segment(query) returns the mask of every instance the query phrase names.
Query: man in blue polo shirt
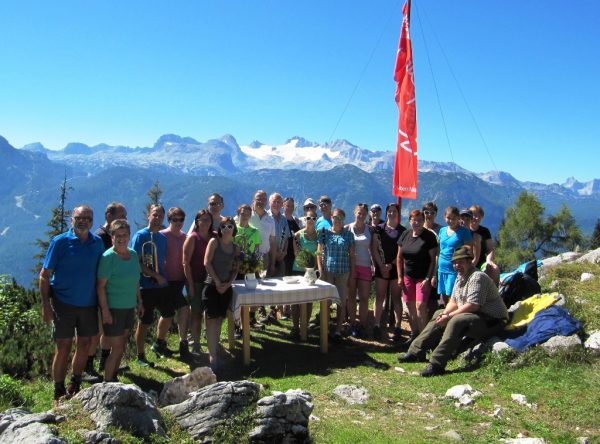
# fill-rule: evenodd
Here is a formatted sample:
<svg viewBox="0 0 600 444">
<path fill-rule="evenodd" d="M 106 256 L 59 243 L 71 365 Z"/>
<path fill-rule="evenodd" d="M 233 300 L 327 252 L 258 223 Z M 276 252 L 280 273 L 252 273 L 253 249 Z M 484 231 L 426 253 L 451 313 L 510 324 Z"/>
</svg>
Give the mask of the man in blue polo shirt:
<svg viewBox="0 0 600 444">
<path fill-rule="evenodd" d="M 96 271 L 99 260 L 104 251 L 102 239 L 90 231 L 93 221 L 93 212 L 90 207 L 83 205 L 74 208 L 71 220 L 72 228 L 67 232 L 53 238 L 49 246 L 39 278 L 39 286 L 42 302 L 42 315 L 45 322 L 53 322 L 53 335 L 56 345 L 52 366 L 52 375 L 54 382 L 54 398 L 57 402 L 63 395 L 71 396 L 78 392 L 81 384 L 81 375 L 85 366 L 91 340 L 98 332 L 96 281 Z M 74 335 L 77 335 L 76 348 L 72 363 L 72 376 L 69 385 L 65 389 L 65 379 Z"/>
<path fill-rule="evenodd" d="M 168 286 L 168 282 L 165 270 L 165 266 L 167 243 L 167 237 L 159 231 L 163 228 L 165 212 L 164 207 L 160 204 L 151 205 L 148 211 L 148 226 L 136 232 L 130 241 L 130 248 L 134 249 L 138 254 L 142 271 L 140 282 L 141 295 L 145 313 L 139 321 L 135 335 L 138 360 L 138 364 L 145 366 L 151 365 L 146 359 L 144 344 L 150 327 L 154 320 L 154 310 L 158 309 L 161 316 L 158 322 L 156 342 L 152 346 L 151 350 L 158 356 L 168 355 L 172 352 L 167 348 L 166 337 L 175 313 L 175 303 Z"/>
</svg>

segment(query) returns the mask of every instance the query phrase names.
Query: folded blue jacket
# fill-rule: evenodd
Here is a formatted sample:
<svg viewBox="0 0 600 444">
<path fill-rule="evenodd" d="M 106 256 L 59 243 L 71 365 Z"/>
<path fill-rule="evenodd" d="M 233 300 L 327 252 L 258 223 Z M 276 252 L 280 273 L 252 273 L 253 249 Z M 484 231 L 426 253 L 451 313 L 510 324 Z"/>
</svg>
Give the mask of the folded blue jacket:
<svg viewBox="0 0 600 444">
<path fill-rule="evenodd" d="M 580 330 L 582 326 L 580 322 L 573 318 L 567 310 L 562 307 L 553 305 L 537 313 L 534 318 L 529 324 L 526 331 L 522 336 L 512 339 L 506 339 L 506 343 L 520 352 L 524 352 L 530 347 L 544 342 L 554 336 L 568 336 L 573 334 Z"/>
</svg>

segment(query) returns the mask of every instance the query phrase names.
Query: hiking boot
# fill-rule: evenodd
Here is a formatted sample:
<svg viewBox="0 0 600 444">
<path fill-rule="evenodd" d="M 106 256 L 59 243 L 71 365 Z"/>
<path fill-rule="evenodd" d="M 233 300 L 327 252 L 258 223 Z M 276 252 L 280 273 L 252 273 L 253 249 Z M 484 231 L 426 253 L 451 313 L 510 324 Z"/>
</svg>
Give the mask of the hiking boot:
<svg viewBox="0 0 600 444">
<path fill-rule="evenodd" d="M 138 354 L 137 362 L 140 367 L 154 367 L 154 364 L 147 360 L 145 354 Z"/>
<path fill-rule="evenodd" d="M 242 331 L 241 327 L 237 326 L 236 325 L 234 332 L 234 338 L 240 340 L 238 339 L 242 339 Z"/>
<path fill-rule="evenodd" d="M 299 328 L 295 327 L 293 327 L 290 332 L 289 337 L 290 340 L 293 341 L 299 341 L 300 339 L 300 332 Z"/>
<path fill-rule="evenodd" d="M 395 327 L 393 331 L 393 337 L 392 335 L 393 342 L 400 342 L 402 334 L 402 332 L 400 328 L 399 327 Z"/>
<path fill-rule="evenodd" d="M 55 406 L 61 398 L 65 396 L 66 396 L 67 392 L 65 387 L 64 382 L 56 383 L 55 381 L 54 386 L 54 398 Z"/>
<path fill-rule="evenodd" d="M 185 340 L 180 340 L 179 345 L 179 353 L 180 359 L 185 359 L 189 357 L 189 346 L 187 341 Z"/>
<path fill-rule="evenodd" d="M 260 306 L 257 311 L 258 311 L 258 320 L 262 323 L 268 322 L 268 319 L 265 307 L 264 306 Z"/>
<path fill-rule="evenodd" d="M 101 352 L 101 354 L 99 362 L 99 371 L 102 372 L 103 372 L 105 367 L 106 361 L 108 357 L 110 354 L 110 349 L 102 349 Z"/>
<path fill-rule="evenodd" d="M 167 347 L 166 341 L 157 339 L 155 343 L 151 346 L 151 350 L 159 357 L 172 356 L 173 352 Z"/>
<path fill-rule="evenodd" d="M 333 333 L 333 334 L 331 337 L 331 341 L 334 343 L 340 343 L 344 340 L 343 339 L 341 332 L 337 331 Z"/>
<path fill-rule="evenodd" d="M 426 368 L 419 373 L 423 377 L 427 377 L 443 375 L 445 373 L 445 369 L 437 364 L 429 363 Z"/>
<path fill-rule="evenodd" d="M 319 311 L 311 322 L 310 320 L 309 326 L 312 327 L 316 327 L 320 326 L 320 313 Z"/>
<path fill-rule="evenodd" d="M 359 324 L 351 327 L 351 335 L 352 337 L 357 339 L 361 339 L 365 337 L 364 330 L 363 326 Z"/>
<path fill-rule="evenodd" d="M 192 349 L 191 353 L 197 355 L 201 354 L 201 347 L 200 343 L 196 343 L 196 342 L 192 345 Z"/>
<path fill-rule="evenodd" d="M 424 354 L 404 353 L 397 358 L 400 363 L 410 363 L 423 362 L 427 362 L 426 358 Z"/>
<path fill-rule="evenodd" d="M 379 326 L 374 326 L 373 329 L 373 339 L 377 341 L 379 341 L 382 339 L 382 335 L 381 330 Z"/>
<path fill-rule="evenodd" d="M 72 375 L 71 379 L 66 389 L 66 396 L 69 398 L 73 397 L 73 396 L 79 392 L 81 387 L 82 377 L 81 375 Z"/>
<path fill-rule="evenodd" d="M 406 341 L 404 341 L 402 345 L 408 347 L 412 344 L 413 341 L 417 338 L 418 334 L 413 332 L 412 331 L 409 337 Z"/>
</svg>

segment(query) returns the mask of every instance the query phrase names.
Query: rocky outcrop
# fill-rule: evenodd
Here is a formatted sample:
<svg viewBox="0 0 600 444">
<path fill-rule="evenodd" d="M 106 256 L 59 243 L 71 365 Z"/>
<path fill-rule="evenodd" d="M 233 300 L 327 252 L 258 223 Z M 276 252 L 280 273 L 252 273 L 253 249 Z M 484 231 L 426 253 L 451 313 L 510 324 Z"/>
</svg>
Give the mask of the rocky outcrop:
<svg viewBox="0 0 600 444">
<path fill-rule="evenodd" d="M 109 426 L 113 426 L 131 431 L 135 435 L 146 439 L 152 434 L 164 434 L 164 424 L 161 416 L 152 398 L 135 385 L 128 385 L 120 383 L 103 383 L 93 385 L 77 394 L 74 398 L 81 402 L 83 410 L 89 413 L 91 418 L 100 430 L 104 430 Z"/>
<path fill-rule="evenodd" d="M 310 415 L 313 409 L 312 398 L 309 393 L 301 390 L 289 390 L 285 392 L 275 392 L 270 396 L 260 399 L 257 404 L 258 424 L 250 433 L 249 438 L 251 443 L 302 443 L 309 442 L 309 434 L 308 425 Z"/>
<path fill-rule="evenodd" d="M 364 404 L 369 400 L 369 395 L 368 391 L 364 388 L 351 385 L 339 385 L 333 390 L 333 394 L 337 396 L 345 401 L 349 404 Z"/>
<path fill-rule="evenodd" d="M 180 426 L 198 442 L 210 442 L 210 437 L 217 427 L 230 417 L 239 413 L 257 400 L 261 388 L 259 384 L 249 381 L 236 381 L 234 382 L 219 382 L 203 388 L 190 394 L 189 398 L 178 404 L 167 406 L 163 410 L 173 416 Z"/>
<path fill-rule="evenodd" d="M 28 411 L 21 409 L 10 409 L 0 415 L 0 444 L 24 443 L 31 444 L 63 444 L 67 442 L 61 438 L 54 435 L 47 424 L 55 424 L 64 421 L 64 417 L 56 415 L 51 412 L 37 413 L 33 414 Z"/>
<path fill-rule="evenodd" d="M 217 382 L 217 378 L 213 372 L 209 367 L 200 367 L 195 369 L 189 374 L 175 378 L 165 383 L 158 399 L 158 405 L 162 407 L 183 402 L 188 398 L 190 393 Z"/>
</svg>

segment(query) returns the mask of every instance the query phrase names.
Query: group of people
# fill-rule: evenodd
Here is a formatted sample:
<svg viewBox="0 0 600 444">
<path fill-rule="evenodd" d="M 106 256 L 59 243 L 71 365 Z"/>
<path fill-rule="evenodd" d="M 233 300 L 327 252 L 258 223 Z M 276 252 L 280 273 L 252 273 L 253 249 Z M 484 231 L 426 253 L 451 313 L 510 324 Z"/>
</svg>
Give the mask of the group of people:
<svg viewBox="0 0 600 444">
<path fill-rule="evenodd" d="M 441 342 L 432 358 L 429 374 L 441 374 L 455 344 L 446 340 L 447 335 L 454 337 L 457 331 L 476 330 L 474 321 L 466 316 L 480 316 L 484 325 L 491 325 L 493 320 L 506 317 L 497 306 L 497 288 L 492 298 L 499 273 L 494 258 L 493 242 L 489 230 L 482 226 L 483 209 L 476 205 L 464 210 L 449 206 L 444 212 L 445 226 L 436 225 L 437 206 L 432 202 L 410 212 L 408 229 L 400 223 L 400 207 L 393 202 L 385 207 L 360 203 L 354 208 L 353 220 L 347 223 L 344 210 L 333 207 L 331 198 L 323 194 L 316 203 L 310 198 L 304 200 L 302 217 L 295 216 L 295 199 L 259 190 L 254 193 L 251 205 L 240 205 L 234 217 L 223 216 L 224 200 L 217 192 L 209 196 L 206 208 L 197 212 L 187 233 L 184 229 L 186 213 L 176 206 L 167 211 L 160 203 L 148 207 L 146 227 L 132 234 L 125 206 L 115 201 L 106 207 L 104 224 L 92 233 L 93 210 L 84 204 L 72 211 L 71 230 L 52 239 L 45 258 L 39 281 L 44 321 L 53 322 L 53 334 L 56 344 L 52 365 L 55 399 L 75 394 L 80 388 L 83 372 L 95 373 L 94 360 L 99 343 L 101 349 L 100 366 L 105 381 L 114 381 L 131 331 L 136 327 L 135 338 L 138 364 L 149 365 L 144 346 L 156 312 L 160 315 L 151 351 L 160 356 L 173 354 L 167 346 L 166 337 L 176 313 L 181 359 L 200 352 L 200 335 L 204 318 L 209 362 L 214 369 L 220 367 L 218 345 L 222 322 L 231 303 L 233 281 L 240 277 L 240 256 L 251 254 L 260 255 L 267 276 L 274 277 L 305 273 L 296 257 L 302 249 L 315 254 L 321 279 L 336 286 L 340 297 L 333 339 L 340 340 L 343 336 L 383 338 L 383 305 L 388 293 L 394 310 L 393 340 L 401 341 L 402 299 L 406 306 L 411 330 L 410 347 L 403 360 L 423 360 L 425 351 Z M 429 320 L 428 299 L 438 294 L 446 305 Z M 374 326 L 368 330 L 369 300 L 371 281 L 375 281 Z M 271 312 L 262 311 L 262 322 L 287 314 L 288 307 L 271 307 Z M 289 311 L 293 322 L 292 339 L 299 337 L 299 309 L 294 306 Z M 70 383 L 65 386 L 69 358 L 74 339 L 76 343 Z M 251 324 L 261 326 L 253 313 Z M 474 274 L 477 282 L 471 283 Z"/>
</svg>

